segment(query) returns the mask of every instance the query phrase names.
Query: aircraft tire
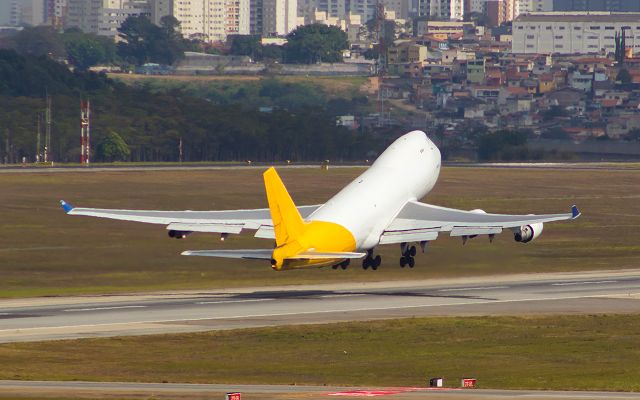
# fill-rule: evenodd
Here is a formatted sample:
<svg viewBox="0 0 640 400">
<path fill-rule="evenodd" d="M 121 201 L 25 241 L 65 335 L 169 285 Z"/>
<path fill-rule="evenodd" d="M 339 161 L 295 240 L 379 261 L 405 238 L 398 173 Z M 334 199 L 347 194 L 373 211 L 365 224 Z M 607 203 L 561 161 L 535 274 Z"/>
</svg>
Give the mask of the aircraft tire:
<svg viewBox="0 0 640 400">
<path fill-rule="evenodd" d="M 400 267 L 403 268 L 406 266 L 407 262 L 406 258 L 403 256 L 404 257 L 400 257 Z"/>
<path fill-rule="evenodd" d="M 416 247 L 415 246 L 411 246 L 410 250 L 409 251 L 409 255 L 414 258 L 417 253 Z"/>
<path fill-rule="evenodd" d="M 413 268 L 415 265 L 415 259 L 412 257 L 411 256 L 408 260 L 408 264 L 410 268 Z"/>
</svg>

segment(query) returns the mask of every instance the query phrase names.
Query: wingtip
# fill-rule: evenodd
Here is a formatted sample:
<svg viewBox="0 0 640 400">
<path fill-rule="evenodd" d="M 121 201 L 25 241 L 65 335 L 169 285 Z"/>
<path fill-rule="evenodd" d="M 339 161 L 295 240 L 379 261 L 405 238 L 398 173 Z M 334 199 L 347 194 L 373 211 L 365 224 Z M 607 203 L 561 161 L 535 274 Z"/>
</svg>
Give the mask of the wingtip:
<svg viewBox="0 0 640 400">
<path fill-rule="evenodd" d="M 578 209 L 576 205 L 573 205 L 571 209 L 572 213 L 572 219 L 578 218 L 581 214 L 581 213 Z"/>
<path fill-rule="evenodd" d="M 192 255 L 192 251 L 186 250 L 188 251 L 184 251 L 180 254 L 184 256 L 188 256 Z"/>
<path fill-rule="evenodd" d="M 60 200 L 60 204 L 65 212 L 66 213 L 68 213 L 72 211 L 74 207 L 68 203 L 63 200 Z"/>
</svg>

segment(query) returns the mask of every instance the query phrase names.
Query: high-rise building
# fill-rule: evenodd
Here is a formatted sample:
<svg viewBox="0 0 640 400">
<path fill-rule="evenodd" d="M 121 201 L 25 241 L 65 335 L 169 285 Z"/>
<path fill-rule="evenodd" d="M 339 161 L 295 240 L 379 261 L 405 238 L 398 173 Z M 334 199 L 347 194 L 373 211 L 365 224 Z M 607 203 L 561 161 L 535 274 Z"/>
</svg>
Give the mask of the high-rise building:
<svg viewBox="0 0 640 400">
<path fill-rule="evenodd" d="M 263 36 L 269 36 L 269 37 L 286 35 L 293 30 L 294 30 L 297 25 L 297 0 L 263 0 Z"/>
<path fill-rule="evenodd" d="M 67 0 L 44 0 L 44 23 L 58 27 L 64 25 L 64 17 L 66 16 L 67 4 Z"/>
<path fill-rule="evenodd" d="M 162 17 L 170 15 L 176 18 L 180 23 L 181 34 L 188 38 L 195 38 L 211 42 L 226 39 L 227 35 L 234 34 L 250 34 L 250 0 L 150 0 L 150 6 L 151 18 L 154 23 L 159 24 Z"/>
<path fill-rule="evenodd" d="M 151 12 L 150 6 L 147 0 L 67 0 L 67 16 L 65 20 L 65 27 L 76 27 L 82 29 L 84 32 L 113 37 L 117 36 L 117 30 L 120 26 L 128 17 L 136 15 L 143 15 L 150 16 Z"/>
<path fill-rule="evenodd" d="M 553 0 L 553 11 L 598 11 L 621 12 L 640 12 L 640 0 Z"/>
<path fill-rule="evenodd" d="M 44 0 L 9 0 L 10 5 L 9 12 L 9 24 L 15 26 L 34 26 L 41 25 L 45 20 L 45 7 Z"/>
<path fill-rule="evenodd" d="M 463 19 L 465 11 L 465 0 L 419 0 L 418 7 L 418 11 L 420 16 L 431 16 L 444 19 L 456 20 Z"/>
</svg>

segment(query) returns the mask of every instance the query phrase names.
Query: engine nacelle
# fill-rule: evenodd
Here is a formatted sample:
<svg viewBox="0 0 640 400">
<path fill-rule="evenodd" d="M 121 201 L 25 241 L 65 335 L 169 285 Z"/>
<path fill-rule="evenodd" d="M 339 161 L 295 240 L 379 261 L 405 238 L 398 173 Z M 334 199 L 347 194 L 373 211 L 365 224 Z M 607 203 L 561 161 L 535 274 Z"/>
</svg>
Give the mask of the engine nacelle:
<svg viewBox="0 0 640 400">
<path fill-rule="evenodd" d="M 516 242 L 525 243 L 531 242 L 535 239 L 540 236 L 543 230 L 543 223 L 537 223 L 535 224 L 525 225 L 514 231 L 514 238 Z"/>
<path fill-rule="evenodd" d="M 193 232 L 189 231 L 183 231 L 173 230 L 169 230 L 168 235 L 171 238 L 179 239 L 183 239 L 187 237 L 187 236 Z"/>
</svg>

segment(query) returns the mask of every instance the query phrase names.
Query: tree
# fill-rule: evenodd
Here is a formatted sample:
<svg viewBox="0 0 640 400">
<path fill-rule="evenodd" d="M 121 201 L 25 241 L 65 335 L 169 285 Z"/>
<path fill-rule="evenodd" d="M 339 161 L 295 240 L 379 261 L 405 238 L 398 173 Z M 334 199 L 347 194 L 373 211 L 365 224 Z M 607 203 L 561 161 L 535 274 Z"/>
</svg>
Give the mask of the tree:
<svg viewBox="0 0 640 400">
<path fill-rule="evenodd" d="M 55 29 L 49 26 L 40 26 L 36 27 L 27 27 L 13 37 L 11 47 L 21 54 L 40 56 L 45 56 L 55 58 L 64 58 L 66 54 L 64 44 L 60 36 Z"/>
<path fill-rule="evenodd" d="M 228 35 L 227 41 L 230 45 L 230 55 L 249 56 L 254 59 L 258 59 L 261 58 L 262 52 L 261 35 Z"/>
<path fill-rule="evenodd" d="M 619 72 L 616 77 L 616 81 L 618 81 L 622 83 L 623 84 L 628 84 L 632 82 L 632 77 L 628 70 L 623 68 Z"/>
<path fill-rule="evenodd" d="M 527 132 L 522 130 L 501 130 L 481 136 L 478 141 L 478 158 L 481 160 L 509 159 L 520 158 L 526 158 L 526 154 Z"/>
<path fill-rule="evenodd" d="M 176 61 L 184 56 L 184 52 L 187 47 L 187 43 L 178 32 L 179 24 L 178 20 L 171 16 L 166 16 L 161 19 L 162 26 L 156 26 L 145 16 L 131 16 L 126 19 L 118 30 L 120 36 L 123 40 L 118 45 L 118 52 L 122 58 L 137 65 L 141 65 L 148 62 L 154 62 L 162 64 L 172 64 Z"/>
<path fill-rule="evenodd" d="M 111 130 L 105 137 L 100 140 L 96 148 L 96 157 L 100 160 L 111 162 L 116 161 L 127 161 L 131 154 L 129 147 L 119 134 Z"/>
<path fill-rule="evenodd" d="M 348 49 L 349 45 L 346 33 L 339 28 L 334 26 L 328 26 L 321 24 L 313 24 L 298 27 L 287 36 L 288 42 L 285 46 L 285 62 L 290 63 L 303 63 L 308 64 L 322 62 L 343 62 L 342 51 Z"/>
<path fill-rule="evenodd" d="M 78 30 L 64 32 L 63 37 L 68 59 L 74 66 L 80 70 L 86 70 L 90 67 L 98 64 L 102 64 L 114 62 L 116 58 L 116 47 L 114 41 L 108 38 L 90 34 L 86 34 Z"/>
</svg>

